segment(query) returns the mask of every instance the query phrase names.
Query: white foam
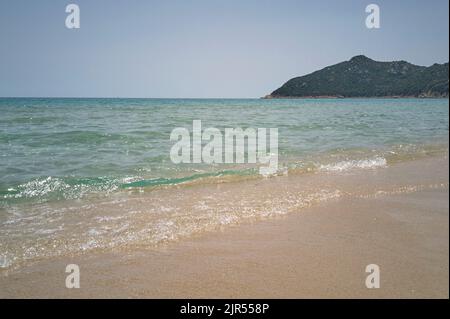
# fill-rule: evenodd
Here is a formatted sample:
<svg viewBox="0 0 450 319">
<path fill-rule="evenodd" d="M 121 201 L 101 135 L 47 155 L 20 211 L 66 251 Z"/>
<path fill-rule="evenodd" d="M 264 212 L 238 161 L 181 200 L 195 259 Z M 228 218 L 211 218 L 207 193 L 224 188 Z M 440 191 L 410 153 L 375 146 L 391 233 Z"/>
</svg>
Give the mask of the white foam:
<svg viewBox="0 0 450 319">
<path fill-rule="evenodd" d="M 381 157 L 376 157 L 372 159 L 358 160 L 342 161 L 337 163 L 325 165 L 322 165 L 318 168 L 323 171 L 333 171 L 337 172 L 346 171 L 353 169 L 369 169 L 385 167 L 387 166 L 387 162 L 385 158 Z"/>
</svg>

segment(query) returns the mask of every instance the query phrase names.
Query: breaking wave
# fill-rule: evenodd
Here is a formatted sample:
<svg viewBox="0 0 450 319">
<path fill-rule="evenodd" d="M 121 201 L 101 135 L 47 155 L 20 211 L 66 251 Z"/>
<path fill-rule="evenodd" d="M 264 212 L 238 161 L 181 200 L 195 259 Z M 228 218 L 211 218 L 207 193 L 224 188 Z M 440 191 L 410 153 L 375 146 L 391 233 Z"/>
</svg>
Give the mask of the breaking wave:
<svg viewBox="0 0 450 319">
<path fill-rule="evenodd" d="M 319 169 L 322 171 L 329 171 L 338 172 L 347 171 L 353 169 L 370 169 L 386 167 L 387 165 L 387 160 L 382 157 L 374 157 L 376 158 L 361 160 L 357 160 L 341 161 L 336 163 L 324 165 L 320 165 Z"/>
</svg>

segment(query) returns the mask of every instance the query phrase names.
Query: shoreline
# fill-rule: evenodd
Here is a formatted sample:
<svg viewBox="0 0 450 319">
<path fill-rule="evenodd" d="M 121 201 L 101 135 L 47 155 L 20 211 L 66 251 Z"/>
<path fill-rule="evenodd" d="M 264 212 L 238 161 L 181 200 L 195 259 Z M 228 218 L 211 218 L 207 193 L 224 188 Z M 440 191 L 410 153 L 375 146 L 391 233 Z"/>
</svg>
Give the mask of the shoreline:
<svg viewBox="0 0 450 319">
<path fill-rule="evenodd" d="M 128 249 L 106 252 L 89 252 L 79 255 L 61 256 L 40 260 L 0 277 L 0 298 L 33 297 L 50 298 L 69 297 L 91 297 L 114 298 L 120 297 L 155 298 L 314 298 L 354 297 L 359 298 L 397 297 L 404 298 L 448 298 L 448 155 L 397 164 L 387 168 L 349 172 L 342 178 L 336 180 L 333 174 L 311 176 L 311 181 L 306 177 L 285 177 L 280 184 L 273 180 L 258 183 L 249 182 L 239 192 L 250 195 L 253 190 L 278 194 L 276 189 L 287 185 L 283 192 L 303 184 L 310 189 L 312 179 L 318 186 L 338 183 L 343 196 L 334 197 L 266 218 L 251 218 L 242 222 L 191 234 L 187 237 L 150 248 L 140 245 Z M 364 287 L 364 267 L 371 263 L 380 264 L 382 288 L 371 290 Z M 82 288 L 70 290 L 64 287 L 65 266 L 73 262 L 80 266 Z M 221 190 L 231 190 L 230 185 L 222 185 Z"/>
<path fill-rule="evenodd" d="M 449 100 L 449 96 L 382 96 L 378 97 L 376 96 L 368 97 L 360 96 L 350 97 L 329 95 L 317 96 L 276 96 L 266 95 L 266 96 L 259 98 L 264 100 L 277 99 L 421 99 L 425 100 L 430 99 L 437 99 L 441 100 L 445 99 Z"/>
</svg>

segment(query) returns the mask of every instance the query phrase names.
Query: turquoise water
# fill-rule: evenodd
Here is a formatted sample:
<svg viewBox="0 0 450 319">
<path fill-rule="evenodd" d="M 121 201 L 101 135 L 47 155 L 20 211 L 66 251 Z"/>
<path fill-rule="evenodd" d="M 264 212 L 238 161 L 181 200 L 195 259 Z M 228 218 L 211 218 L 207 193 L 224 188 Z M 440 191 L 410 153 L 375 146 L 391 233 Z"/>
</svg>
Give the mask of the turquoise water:
<svg viewBox="0 0 450 319">
<path fill-rule="evenodd" d="M 0 269 L 11 269 L 29 261 L 105 249 L 125 249 L 133 247 L 150 247 L 242 221 L 281 215 L 296 211 L 314 203 L 335 199 L 349 192 L 344 186 L 326 182 L 316 184 L 310 179 L 316 171 L 321 176 L 347 179 L 347 171 L 382 168 L 397 162 L 448 152 L 449 114 L 448 100 L 413 99 L 275 100 L 85 99 L 3 99 L 0 106 Z M 170 159 L 170 133 L 176 127 L 192 128 L 192 120 L 202 120 L 202 128 L 215 127 L 223 132 L 225 128 L 279 128 L 279 175 L 290 175 L 280 184 L 281 178 L 270 178 L 263 184 L 252 179 L 262 179 L 255 164 L 192 164 L 174 165 Z M 251 182 L 219 184 L 243 179 Z M 424 187 L 420 185 L 402 185 L 408 189 Z M 184 187 L 198 182 L 203 187 Z M 388 193 L 393 191 L 388 187 L 383 192 Z M 289 182 L 291 174 L 297 177 Z"/>
<path fill-rule="evenodd" d="M 215 127 L 222 131 L 227 127 L 276 127 L 279 131 L 279 150 L 281 166 L 289 169 L 330 167 L 341 162 L 335 169 L 361 165 L 383 165 L 393 159 L 393 155 L 410 156 L 448 146 L 449 112 L 448 99 L 388 99 L 298 100 L 220 99 L 42 99 L 0 98 L 0 200 L 3 205 L 12 205 L 18 201 L 39 202 L 82 198 L 90 194 L 107 194 L 124 188 L 175 184 L 209 177 L 257 174 L 253 165 L 218 165 L 192 164 L 174 165 L 170 160 L 170 132 L 176 127 L 186 127 L 192 131 L 192 120 L 202 119 L 202 128 Z"/>
</svg>

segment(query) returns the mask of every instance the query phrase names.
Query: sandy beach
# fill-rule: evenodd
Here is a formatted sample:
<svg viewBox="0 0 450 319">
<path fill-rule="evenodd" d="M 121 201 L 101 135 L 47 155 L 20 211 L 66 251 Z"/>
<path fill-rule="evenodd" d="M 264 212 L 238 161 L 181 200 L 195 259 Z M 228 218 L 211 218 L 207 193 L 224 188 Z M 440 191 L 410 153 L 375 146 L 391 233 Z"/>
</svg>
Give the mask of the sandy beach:
<svg viewBox="0 0 450 319">
<path fill-rule="evenodd" d="M 332 196 L 323 201 L 315 201 L 284 214 L 255 219 L 200 233 L 151 248 L 135 247 L 107 252 L 93 252 L 77 255 L 44 259 L 2 274 L 0 278 L 0 298 L 72 298 L 89 297 L 112 298 L 132 297 L 141 298 L 404 298 L 449 298 L 449 217 L 448 156 L 442 156 L 395 164 L 389 167 L 372 170 L 358 170 L 342 174 L 331 173 L 281 177 L 259 181 L 240 182 L 240 190 L 230 194 L 229 189 L 236 189 L 234 183 L 227 183 L 214 188 L 224 194 L 221 200 L 228 201 L 239 193 L 244 196 L 262 191 L 267 196 L 289 190 L 316 187 L 339 189 L 339 196 Z M 65 266 L 70 263 L 78 264 L 81 272 L 81 289 L 67 289 L 65 285 Z M 380 267 L 381 285 L 380 289 L 367 289 L 365 267 L 369 264 L 376 264 Z M 206 191 L 195 186 L 184 190 L 189 193 Z"/>
<path fill-rule="evenodd" d="M 449 126 L 449 1 L 270 1 L 78 1 L 64 4 L 56 1 L 0 1 L 0 37 L 2 45 L 0 64 L 0 301 L 13 302 L 16 312 L 19 299 L 110 299 L 125 311 L 129 311 L 117 299 L 145 299 L 150 315 L 216 317 L 248 315 L 283 318 L 283 313 L 303 314 L 304 299 L 316 310 L 334 311 L 343 306 L 363 306 L 361 300 L 389 299 L 388 303 L 418 314 L 418 310 L 429 313 L 449 297 Z M 370 305 L 357 315 L 375 314 Z M 402 299 L 413 301 L 418 305 L 410 307 Z"/>
</svg>

